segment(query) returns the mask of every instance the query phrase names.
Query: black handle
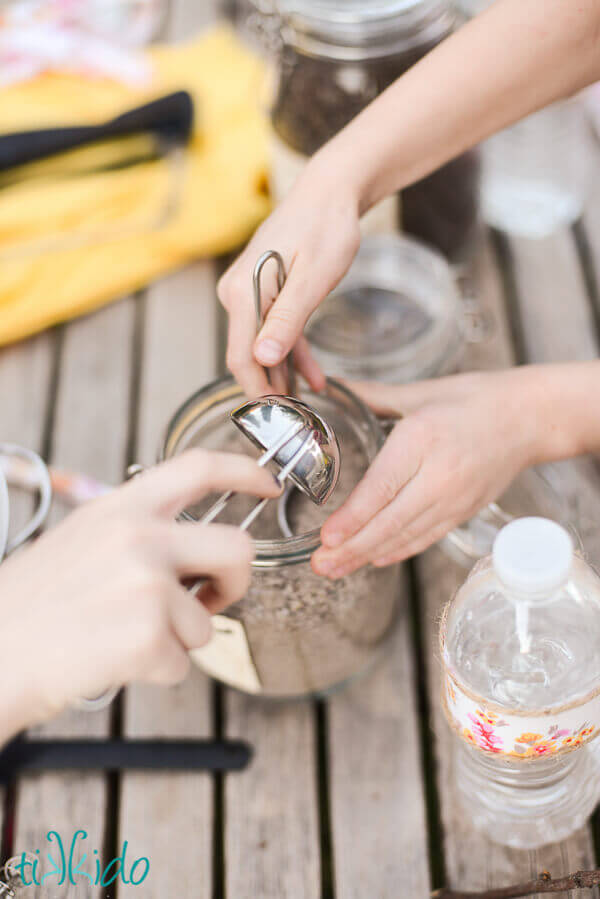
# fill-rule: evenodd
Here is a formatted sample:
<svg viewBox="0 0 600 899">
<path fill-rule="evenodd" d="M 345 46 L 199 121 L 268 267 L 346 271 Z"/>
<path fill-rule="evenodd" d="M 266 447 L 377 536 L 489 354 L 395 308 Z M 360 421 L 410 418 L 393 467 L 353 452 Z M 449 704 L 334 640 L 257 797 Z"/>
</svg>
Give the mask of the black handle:
<svg viewBox="0 0 600 899">
<path fill-rule="evenodd" d="M 114 771 L 125 770 L 187 770 L 230 771 L 244 769 L 251 759 L 252 749 L 246 742 L 234 740 L 203 740 L 199 739 L 163 740 L 158 739 L 138 740 L 103 739 L 59 740 L 28 740 L 17 738 L 8 744 L 0 753 L 0 784 L 8 784 L 16 775 L 28 772 L 74 770 Z"/>
<path fill-rule="evenodd" d="M 193 122 L 193 100 L 187 91 L 178 91 L 131 110 L 101 125 L 57 128 L 10 133 L 0 137 L 0 172 L 23 164 L 45 158 L 64 151 L 77 148 L 99 140 L 149 132 L 176 144 L 184 144 L 190 138 Z"/>
</svg>

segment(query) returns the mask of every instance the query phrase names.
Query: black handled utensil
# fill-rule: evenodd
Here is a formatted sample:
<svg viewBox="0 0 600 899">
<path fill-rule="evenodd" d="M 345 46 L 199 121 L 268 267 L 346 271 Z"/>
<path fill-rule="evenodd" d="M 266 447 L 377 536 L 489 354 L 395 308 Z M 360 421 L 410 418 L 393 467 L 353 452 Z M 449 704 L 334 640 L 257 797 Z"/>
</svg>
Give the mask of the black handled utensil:
<svg viewBox="0 0 600 899">
<path fill-rule="evenodd" d="M 144 133 L 154 134 L 168 144 L 181 145 L 187 142 L 191 133 L 194 115 L 193 100 L 187 91 L 178 91 L 130 110 L 107 122 L 93 126 L 70 126 L 10 133 L 0 136 L 0 171 L 6 171 L 12 168 L 102 140 Z"/>
<path fill-rule="evenodd" d="M 246 742 L 235 740 L 217 740 L 185 739 L 177 740 L 143 739 L 139 740 L 105 739 L 28 740 L 19 737 L 8 744 L 0 753 L 0 786 L 8 783 L 16 776 L 31 772 L 84 770 L 105 771 L 133 770 L 144 771 L 154 770 L 189 771 L 199 770 L 218 771 L 228 771 L 241 770 L 247 766 L 252 756 L 252 749 Z"/>
</svg>

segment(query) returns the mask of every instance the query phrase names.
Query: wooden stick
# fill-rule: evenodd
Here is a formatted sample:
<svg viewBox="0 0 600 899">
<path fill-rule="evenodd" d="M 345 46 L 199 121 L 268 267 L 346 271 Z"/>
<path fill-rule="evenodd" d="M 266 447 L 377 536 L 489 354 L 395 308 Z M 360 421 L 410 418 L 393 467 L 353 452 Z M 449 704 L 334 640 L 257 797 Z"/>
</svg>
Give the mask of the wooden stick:
<svg viewBox="0 0 600 899">
<path fill-rule="evenodd" d="M 558 879 L 552 879 L 550 873 L 545 871 L 540 874 L 537 880 L 515 885 L 478 892 L 464 891 L 443 888 L 432 892 L 432 899 L 514 899 L 546 893 L 555 893 L 577 889 L 591 889 L 596 885 L 600 884 L 600 868 L 589 871 L 580 871 L 570 874 Z"/>
</svg>

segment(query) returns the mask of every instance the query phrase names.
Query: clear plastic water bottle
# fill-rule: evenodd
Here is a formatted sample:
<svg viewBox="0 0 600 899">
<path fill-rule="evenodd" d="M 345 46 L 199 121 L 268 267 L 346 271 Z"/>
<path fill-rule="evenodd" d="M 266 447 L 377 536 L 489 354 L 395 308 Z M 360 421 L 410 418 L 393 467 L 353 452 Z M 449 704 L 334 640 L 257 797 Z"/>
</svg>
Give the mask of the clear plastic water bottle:
<svg viewBox="0 0 600 899">
<path fill-rule="evenodd" d="M 455 758 L 457 788 L 464 805 L 477 826 L 497 842 L 517 848 L 532 848 L 565 838 L 585 822 L 600 797 L 600 770 L 596 737 L 600 730 L 600 577 L 574 549 L 570 536 L 559 524 L 542 518 L 520 518 L 505 526 L 496 538 L 492 555 L 477 564 L 445 612 L 440 634 L 444 673 L 443 702 L 449 722 L 458 735 Z"/>
<path fill-rule="evenodd" d="M 481 177 L 481 214 L 488 225 L 515 235 L 537 239 L 544 238 L 576 221 L 583 213 L 590 173 L 590 145 L 584 107 L 578 96 L 554 103 L 492 136 L 481 145 L 482 172 Z M 459 0 L 458 6 L 466 17 L 472 17 L 491 5 L 496 0 Z"/>
</svg>

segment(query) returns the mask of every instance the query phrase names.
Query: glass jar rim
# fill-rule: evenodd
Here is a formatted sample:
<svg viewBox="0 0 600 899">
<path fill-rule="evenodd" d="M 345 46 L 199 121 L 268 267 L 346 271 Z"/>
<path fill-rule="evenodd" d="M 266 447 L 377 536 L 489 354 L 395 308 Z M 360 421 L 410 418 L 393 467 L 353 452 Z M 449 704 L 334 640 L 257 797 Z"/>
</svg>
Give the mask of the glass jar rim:
<svg viewBox="0 0 600 899">
<path fill-rule="evenodd" d="M 241 388 L 231 375 L 225 375 L 203 386 L 184 401 L 173 414 L 164 430 L 158 449 L 158 461 L 161 462 L 174 457 L 177 453 L 177 447 L 182 438 L 193 426 L 201 421 L 203 415 L 219 403 L 244 395 Z M 254 540 L 256 554 L 252 564 L 254 568 L 276 568 L 306 562 L 320 546 L 320 529 L 315 529 L 302 535 L 264 540 Z M 383 444 L 384 434 L 377 418 L 358 396 L 343 384 L 331 378 L 327 378 L 327 388 L 338 393 L 351 402 L 371 433 L 377 449 Z"/>
<path fill-rule="evenodd" d="M 408 50 L 426 41 L 440 39 L 456 25 L 457 12 L 447 0 L 382 0 L 372 3 L 354 3 L 334 4 L 325 0 L 275 0 L 274 10 L 281 19 L 284 41 L 311 55 L 350 60 L 387 55 Z"/>
</svg>

